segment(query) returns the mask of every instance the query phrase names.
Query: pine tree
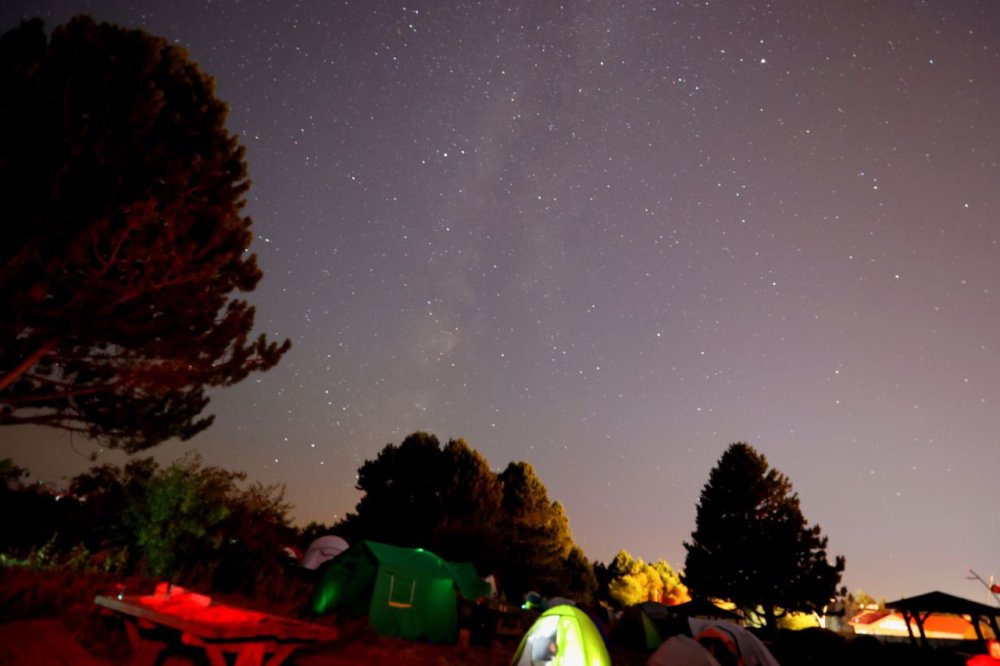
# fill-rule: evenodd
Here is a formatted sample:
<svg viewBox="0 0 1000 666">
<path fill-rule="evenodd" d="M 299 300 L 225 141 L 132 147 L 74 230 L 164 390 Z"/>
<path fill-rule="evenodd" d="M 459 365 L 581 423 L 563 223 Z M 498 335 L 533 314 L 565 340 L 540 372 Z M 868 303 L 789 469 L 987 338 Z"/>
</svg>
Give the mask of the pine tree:
<svg viewBox="0 0 1000 666">
<path fill-rule="evenodd" d="M 525 462 L 512 462 L 499 476 L 503 491 L 502 507 L 504 519 L 503 529 L 508 552 L 504 568 L 501 572 L 501 584 L 508 593 L 515 596 L 533 589 L 547 596 L 563 594 L 567 583 L 565 566 L 574 545 L 567 515 L 559 501 L 549 501 L 545 487 L 531 465 Z"/>
<path fill-rule="evenodd" d="M 786 476 L 768 465 L 766 458 L 746 443 L 734 443 L 728 448 L 710 474 L 697 506 L 696 527 L 690 542 L 686 542 L 685 582 L 695 596 L 729 599 L 749 613 L 759 613 L 768 629 L 775 630 L 776 617 L 791 611 L 810 612 L 820 610 L 834 597 L 844 566 L 844 558 L 837 557 L 834 564 L 827 562 L 827 541 L 818 526 L 809 526 L 801 512 L 798 498 Z"/>
<path fill-rule="evenodd" d="M 451 440 L 442 448 L 436 435 L 416 431 L 397 445 L 387 444 L 374 460 L 365 461 L 358 473 L 357 489 L 364 493 L 355 508 L 336 529 L 351 541 L 367 539 L 408 547 L 424 547 L 447 559 L 474 562 L 481 571 L 490 572 L 503 554 L 499 533 L 501 493 L 499 482 L 484 458 L 463 440 Z"/>
<path fill-rule="evenodd" d="M 6 207 L 0 221 L 0 425 L 41 424 L 79 432 L 134 453 L 173 437 L 188 438 L 212 424 L 212 416 L 203 417 L 208 388 L 232 385 L 253 372 L 272 367 L 289 347 L 250 337 L 255 310 L 231 294 L 253 290 L 261 277 L 251 245 L 250 219 L 241 213 L 249 184 L 243 146 L 225 129 L 226 105 L 215 96 L 213 81 L 179 48 L 149 34 L 77 17 L 46 38 L 40 19 L 26 22 L 0 37 L 0 197 Z"/>
</svg>

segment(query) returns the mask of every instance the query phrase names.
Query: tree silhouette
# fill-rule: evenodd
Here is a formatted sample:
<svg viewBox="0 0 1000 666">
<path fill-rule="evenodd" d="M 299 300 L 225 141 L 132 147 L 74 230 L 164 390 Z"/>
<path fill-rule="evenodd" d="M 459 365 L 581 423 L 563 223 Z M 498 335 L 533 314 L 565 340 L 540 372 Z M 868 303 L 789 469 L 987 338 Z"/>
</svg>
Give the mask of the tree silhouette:
<svg viewBox="0 0 1000 666">
<path fill-rule="evenodd" d="M 486 459 L 463 440 L 452 440 L 442 448 L 436 436 L 419 431 L 406 437 L 400 445 L 387 444 L 374 460 L 367 460 L 358 471 L 357 489 L 364 492 L 355 509 L 333 529 L 351 542 L 366 538 L 406 547 L 424 547 L 449 560 L 473 562 L 482 574 L 497 572 L 502 589 L 513 598 L 532 588 L 547 594 L 573 594 L 582 600 L 590 597 L 597 585 L 592 565 L 573 542 L 566 515 L 560 503 L 549 501 L 545 487 L 529 463 L 511 463 L 500 475 L 492 472 Z"/>
<path fill-rule="evenodd" d="M 438 438 L 422 431 L 407 436 L 400 445 L 387 444 L 374 460 L 366 461 L 358 471 L 357 488 L 364 493 L 354 510 L 335 530 L 353 542 L 359 539 L 369 539 L 407 547 L 424 547 L 447 559 L 475 562 L 482 571 L 494 568 L 499 552 L 497 526 L 500 508 L 500 485 L 484 458 L 463 440 L 452 440 L 442 449 Z"/>
<path fill-rule="evenodd" d="M 595 571 L 594 565 L 586 556 L 582 549 L 575 544 L 570 551 L 564 562 L 563 567 L 565 573 L 564 594 L 571 598 L 586 604 L 592 603 L 598 588 L 598 582 Z"/>
<path fill-rule="evenodd" d="M 503 491 L 504 523 L 501 527 L 507 552 L 504 565 L 500 572 L 500 584 L 508 594 L 513 595 L 527 591 L 533 587 L 544 595 L 563 594 L 570 582 L 567 578 L 566 564 L 574 547 L 568 519 L 562 505 L 557 501 L 549 501 L 545 487 L 531 465 L 525 462 L 512 462 L 499 476 Z"/>
<path fill-rule="evenodd" d="M 76 17 L 47 39 L 40 20 L 28 21 L 0 37 L 0 194 L 5 206 L 0 229 L 0 425 L 42 424 L 79 432 L 134 453 L 173 437 L 187 439 L 210 425 L 213 418 L 200 416 L 208 402 L 205 388 L 235 384 L 251 372 L 271 368 L 290 345 L 269 343 L 263 336 L 250 340 L 255 310 L 230 294 L 252 291 L 261 277 L 254 255 L 248 253 L 251 220 L 241 214 L 249 184 L 243 148 L 224 128 L 227 106 L 214 95 L 214 84 L 181 49 L 146 33 Z"/>
<path fill-rule="evenodd" d="M 83 500 L 89 516 L 88 536 L 98 538 L 97 548 L 125 551 L 129 556 L 127 564 L 156 576 L 169 576 L 178 581 L 210 576 L 218 589 L 228 592 L 239 590 L 251 593 L 256 582 L 281 569 L 284 557 L 282 547 L 294 543 L 295 532 L 287 515 L 291 508 L 285 500 L 283 486 L 245 485 L 246 474 L 204 464 L 199 455 L 190 453 L 162 469 L 152 458 L 134 459 L 122 467 L 107 465 L 97 466 L 71 480 L 71 494 Z"/>
<path fill-rule="evenodd" d="M 694 595 L 729 599 L 749 613 L 759 613 L 768 629 L 775 630 L 777 617 L 791 611 L 809 612 L 819 610 L 834 597 L 844 566 L 844 557 L 837 557 L 834 564 L 828 563 L 826 553 L 827 539 L 823 537 L 819 526 L 809 526 L 801 512 L 798 498 L 786 476 L 768 465 L 766 458 L 746 443 L 731 444 L 711 472 L 697 505 L 696 528 L 689 542 L 684 543 L 687 552 L 684 580 Z"/>
</svg>

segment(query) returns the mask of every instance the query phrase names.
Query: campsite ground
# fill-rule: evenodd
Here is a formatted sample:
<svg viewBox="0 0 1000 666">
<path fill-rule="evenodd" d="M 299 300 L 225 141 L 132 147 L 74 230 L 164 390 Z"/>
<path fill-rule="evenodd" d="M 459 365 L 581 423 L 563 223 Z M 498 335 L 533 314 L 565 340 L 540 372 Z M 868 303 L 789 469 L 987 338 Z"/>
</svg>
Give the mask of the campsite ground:
<svg viewBox="0 0 1000 666">
<path fill-rule="evenodd" d="M 132 654 L 121 624 L 96 612 L 93 602 L 94 595 L 108 592 L 115 585 L 113 580 L 47 571 L 1 569 L 0 574 L 0 664 L 84 664 L 124 664 L 132 662 Z M 517 647 L 517 636 L 494 640 L 490 646 L 434 645 L 376 636 L 362 620 L 336 624 L 342 638 L 336 641 L 298 651 L 288 663 L 313 666 L 357 666 L 379 664 L 430 666 L 465 664 L 480 666 L 507 666 Z M 856 666 L 902 664 L 921 666 L 964 666 L 964 656 L 941 650 L 921 650 L 906 644 L 883 645 L 873 640 L 848 641 L 827 631 L 808 630 L 783 634 L 771 648 L 782 666 L 831 666 L 845 664 Z M 301 603 L 292 598 L 283 603 L 261 604 L 259 600 L 235 596 L 223 599 L 230 603 L 292 616 Z M 621 648 L 612 648 L 612 662 L 617 666 L 638 666 L 645 663 L 649 655 Z M 175 666 L 201 663 L 198 652 L 175 651 L 158 663 Z M 318 622 L 334 624 L 331 618 L 320 618 Z"/>
</svg>

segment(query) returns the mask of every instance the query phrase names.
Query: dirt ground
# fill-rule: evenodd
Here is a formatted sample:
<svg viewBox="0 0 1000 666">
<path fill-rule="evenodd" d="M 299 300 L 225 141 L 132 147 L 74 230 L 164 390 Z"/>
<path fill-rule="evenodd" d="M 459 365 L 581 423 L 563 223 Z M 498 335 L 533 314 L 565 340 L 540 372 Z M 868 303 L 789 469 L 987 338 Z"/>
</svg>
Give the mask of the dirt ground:
<svg viewBox="0 0 1000 666">
<path fill-rule="evenodd" d="M 199 650 L 172 643 L 147 644 L 149 648 L 137 655 L 132 652 L 123 629 L 110 619 L 91 614 L 84 617 L 72 616 L 11 621 L 0 624 L 0 666 L 100 666 L 159 663 L 163 666 L 204 666 L 208 662 Z M 518 645 L 516 637 L 505 637 L 494 641 L 491 646 L 434 645 L 376 636 L 366 627 L 360 625 L 347 628 L 337 641 L 300 649 L 284 663 L 301 666 L 367 666 L 385 664 L 421 666 L 508 666 Z M 796 639 L 772 648 L 782 666 L 883 666 L 901 664 L 912 666 L 965 666 L 965 655 L 937 650 L 921 650 L 905 644 L 885 645 L 867 641 L 855 644 L 839 642 L 828 636 Z M 614 666 L 639 666 L 646 663 L 648 655 L 615 647 L 610 650 Z"/>
<path fill-rule="evenodd" d="M 0 569 L 0 666 L 100 666 L 141 663 L 183 666 L 208 663 L 200 649 L 181 646 L 175 636 L 171 643 L 148 643 L 142 654 L 134 655 L 121 620 L 100 613 L 94 603 L 95 594 L 109 594 L 116 581 L 61 575 L 57 573 Z M 520 636 L 497 637 L 490 646 L 466 645 L 434 645 L 374 635 L 364 619 L 337 622 L 336 618 L 324 617 L 313 621 L 338 628 L 338 640 L 297 650 L 285 664 L 317 666 L 328 665 L 355 666 L 385 664 L 423 666 L 467 665 L 476 666 L 508 666 L 516 650 Z M 909 666 L 964 666 L 967 655 L 980 651 L 974 643 L 952 651 L 917 648 L 908 644 L 883 644 L 869 637 L 847 638 L 820 629 L 783 633 L 770 647 L 781 666 L 886 666 L 905 663 Z M 302 601 L 290 598 L 285 604 L 238 597 L 218 598 L 222 602 L 295 618 Z M 614 666 L 639 666 L 645 664 L 649 655 L 613 646 L 610 651 Z"/>
<path fill-rule="evenodd" d="M 96 594 L 110 594 L 120 583 L 110 578 L 76 576 L 53 572 L 0 569 L 0 666 L 22 664 L 26 666 L 158 663 L 170 666 L 206 663 L 202 652 L 173 643 L 150 643 L 138 658 L 133 653 L 121 620 L 101 614 L 93 602 Z M 364 619 L 339 621 L 331 616 L 313 619 L 315 623 L 337 627 L 340 636 L 337 641 L 300 648 L 284 663 L 295 665 L 355 665 L 392 664 L 422 666 L 437 666 L 461 664 L 488 666 L 508 666 L 518 646 L 519 636 L 499 636 L 489 645 L 436 645 L 378 636 L 370 629 Z M 296 594 L 284 602 L 269 601 L 232 595 L 212 594 L 213 598 L 224 603 L 295 618 L 304 604 Z M 644 664 L 648 656 L 617 648 L 612 653 L 614 664 L 624 666 Z M 153 581 L 128 581 L 129 589 L 152 589 Z"/>
<path fill-rule="evenodd" d="M 65 618 L 37 618 L 0 624 L 0 666 L 94 666 L 145 663 L 157 663 L 166 666 L 200 666 L 205 663 L 204 655 L 197 650 L 174 643 L 149 643 L 141 654 L 134 655 L 122 629 L 100 618 L 91 618 L 75 626 Z M 440 666 L 462 664 L 481 666 L 508 666 L 517 647 L 517 638 L 496 639 L 491 646 L 434 645 L 378 636 L 366 630 L 343 636 L 342 640 L 299 649 L 285 663 L 301 666 L 368 666 L 380 664 L 394 664 L 418 666 Z M 614 659 L 615 664 L 629 665 L 645 663 L 645 656 L 618 650 Z"/>
</svg>

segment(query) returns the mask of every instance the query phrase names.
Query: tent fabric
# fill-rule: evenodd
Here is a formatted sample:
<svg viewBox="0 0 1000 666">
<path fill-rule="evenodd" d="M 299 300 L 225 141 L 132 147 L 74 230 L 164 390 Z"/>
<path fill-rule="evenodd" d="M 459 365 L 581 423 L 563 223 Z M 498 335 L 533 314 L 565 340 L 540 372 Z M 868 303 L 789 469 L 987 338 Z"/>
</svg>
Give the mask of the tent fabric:
<svg viewBox="0 0 1000 666">
<path fill-rule="evenodd" d="M 599 630 L 585 612 L 572 605 L 558 605 L 545 611 L 524 635 L 512 660 L 513 666 L 610 666 L 610 657 Z"/>
<path fill-rule="evenodd" d="M 664 640 L 655 623 L 639 605 L 633 605 L 624 610 L 610 634 L 610 640 L 613 645 L 618 645 L 639 651 L 650 652 L 655 650 L 662 644 Z"/>
<path fill-rule="evenodd" d="M 677 611 L 680 606 L 668 606 L 659 602 L 647 601 L 636 604 L 652 621 L 661 637 L 665 639 L 675 635 L 684 635 L 691 636 L 690 629 L 687 616 Z"/>
<path fill-rule="evenodd" d="M 721 666 L 749 666 L 743 658 L 735 637 L 726 630 L 716 627 L 708 627 L 700 632 L 694 639 L 708 651 L 720 662 Z"/>
<path fill-rule="evenodd" d="M 341 612 L 357 617 L 368 615 L 370 626 L 378 633 L 412 640 L 423 639 L 438 643 L 455 643 L 458 635 L 457 587 L 466 598 L 475 599 L 489 594 L 489 585 L 475 574 L 475 568 L 469 563 L 451 563 L 426 550 L 405 548 L 367 541 L 363 541 L 353 546 L 333 560 L 316 587 L 310 606 L 312 611 L 318 614 Z"/>
<path fill-rule="evenodd" d="M 682 635 L 669 637 L 647 660 L 647 666 L 720 666 L 719 662 L 693 638 Z"/>
<path fill-rule="evenodd" d="M 339 536 L 331 535 L 327 535 L 315 539 L 308 547 L 301 560 L 301 566 L 306 569 L 315 570 L 323 563 L 330 560 L 349 548 L 348 542 Z"/>
<path fill-rule="evenodd" d="M 545 599 L 544 602 L 546 609 L 560 605 L 568 605 L 577 606 L 576 601 L 565 597 L 560 597 L 556 597 L 550 598 Z"/>
<path fill-rule="evenodd" d="M 704 619 L 720 619 L 736 621 L 740 620 L 740 615 L 735 612 L 721 608 L 710 601 L 706 599 L 695 599 L 672 607 L 674 611 L 687 617 L 698 617 Z"/>
<path fill-rule="evenodd" d="M 475 566 L 469 562 L 452 562 L 441 560 L 457 585 L 463 597 L 470 600 L 474 600 L 483 597 L 488 597 L 493 591 L 488 581 L 480 577 Z"/>
<path fill-rule="evenodd" d="M 655 601 L 645 601 L 635 605 L 654 621 L 667 619 L 673 616 L 672 607 Z"/>
<path fill-rule="evenodd" d="M 699 636 L 712 637 L 730 637 L 737 650 L 737 662 L 746 666 L 781 666 L 760 639 L 743 627 L 731 622 L 723 620 L 706 620 L 695 618 L 688 618 L 692 634 L 697 640 Z"/>
</svg>

